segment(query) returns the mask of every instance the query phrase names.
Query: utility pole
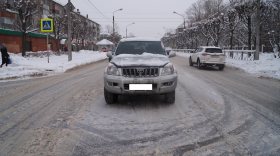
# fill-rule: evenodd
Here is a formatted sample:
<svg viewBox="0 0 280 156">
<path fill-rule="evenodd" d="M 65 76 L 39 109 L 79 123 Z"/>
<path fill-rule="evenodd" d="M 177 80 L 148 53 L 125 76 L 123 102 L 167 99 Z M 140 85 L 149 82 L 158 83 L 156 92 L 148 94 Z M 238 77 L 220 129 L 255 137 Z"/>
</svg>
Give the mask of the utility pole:
<svg viewBox="0 0 280 156">
<path fill-rule="evenodd" d="M 115 43 L 115 25 L 114 12 L 113 13 L 113 42 L 115 45 L 114 41 Z"/>
<path fill-rule="evenodd" d="M 255 57 L 254 55 L 255 60 L 259 60 L 260 44 L 260 17 L 261 19 L 260 14 L 260 1 L 262 0 L 256 0 L 257 2 L 257 11 L 256 26 L 256 48 Z"/>
<path fill-rule="evenodd" d="M 71 61 L 72 59 L 72 43 L 71 45 L 72 35 L 71 37 L 72 33 L 71 18 L 71 4 L 70 0 L 68 0 L 67 7 L 66 12 L 67 10 L 67 20 L 68 30 L 67 41 L 68 57 L 68 61 Z"/>
<path fill-rule="evenodd" d="M 113 42 L 115 45 L 115 20 L 114 13 L 118 11 L 122 11 L 123 9 L 121 7 L 120 9 L 113 11 Z"/>
</svg>

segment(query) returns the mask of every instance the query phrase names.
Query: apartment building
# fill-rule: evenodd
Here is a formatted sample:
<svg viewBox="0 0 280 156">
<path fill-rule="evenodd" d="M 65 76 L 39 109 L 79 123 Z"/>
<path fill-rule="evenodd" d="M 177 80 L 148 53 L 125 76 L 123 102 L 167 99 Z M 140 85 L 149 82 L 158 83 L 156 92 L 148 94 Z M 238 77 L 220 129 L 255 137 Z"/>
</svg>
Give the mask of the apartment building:
<svg viewBox="0 0 280 156">
<path fill-rule="evenodd" d="M 65 5 L 58 2 L 54 0 L 34 0 L 38 8 L 36 12 L 32 16 L 27 34 L 26 42 L 22 45 L 22 32 L 18 29 L 17 25 L 17 21 L 18 13 L 14 5 L 14 0 L 0 0 L 0 42 L 6 43 L 10 52 L 16 53 L 20 53 L 23 45 L 24 45 L 27 51 L 43 51 L 47 49 L 46 42 L 46 34 L 40 32 L 40 18 L 54 18 L 54 32 L 49 34 L 49 44 L 51 44 L 51 50 L 56 51 L 63 50 L 65 42 L 67 38 L 67 21 Z M 72 34 L 72 43 L 74 50 L 87 49 L 95 49 L 97 40 L 99 36 L 100 32 L 100 25 L 92 20 L 88 18 L 88 15 L 82 15 L 78 10 L 74 10 L 74 6 L 71 15 L 72 23 L 73 27 Z"/>
<path fill-rule="evenodd" d="M 1 4 L 0 11 L 0 28 L 7 29 L 15 29 L 15 28 L 14 24 L 16 19 L 17 14 L 18 13 L 12 10 L 13 6 L 13 0 L 0 0 L 0 6 Z"/>
</svg>

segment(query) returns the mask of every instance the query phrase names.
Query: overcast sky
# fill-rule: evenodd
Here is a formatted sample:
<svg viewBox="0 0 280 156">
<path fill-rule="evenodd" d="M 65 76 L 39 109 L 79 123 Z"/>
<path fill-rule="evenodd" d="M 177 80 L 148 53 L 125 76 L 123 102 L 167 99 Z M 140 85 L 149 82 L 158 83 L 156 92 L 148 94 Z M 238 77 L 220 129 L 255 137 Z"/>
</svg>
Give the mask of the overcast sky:
<svg viewBox="0 0 280 156">
<path fill-rule="evenodd" d="M 107 25 L 112 25 L 112 20 L 113 12 L 123 7 L 122 11 L 115 12 L 115 22 L 119 28 L 119 33 L 125 37 L 126 32 L 126 28 L 130 23 L 135 22 L 135 24 L 128 26 L 128 34 L 132 33 L 137 36 L 146 37 L 162 37 L 165 31 L 169 29 L 174 29 L 183 22 L 183 18 L 173 13 L 175 11 L 181 14 L 185 14 L 186 10 L 194 3 L 198 0 L 71 0 L 77 9 L 81 9 L 80 10 L 83 15 L 89 14 L 89 18 L 100 24 L 103 29 Z M 69 0 L 56 0 L 64 3 Z"/>
</svg>

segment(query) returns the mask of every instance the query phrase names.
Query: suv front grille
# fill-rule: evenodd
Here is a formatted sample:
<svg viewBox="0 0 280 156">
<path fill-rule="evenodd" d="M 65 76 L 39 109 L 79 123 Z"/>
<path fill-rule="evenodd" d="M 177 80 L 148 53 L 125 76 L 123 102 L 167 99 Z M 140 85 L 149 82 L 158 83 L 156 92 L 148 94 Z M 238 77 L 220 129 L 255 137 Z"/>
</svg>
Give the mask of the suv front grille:
<svg viewBox="0 0 280 156">
<path fill-rule="evenodd" d="M 132 68 L 122 68 L 122 75 L 125 77 L 155 77 L 159 76 L 159 68 L 157 67 L 136 67 Z"/>
</svg>

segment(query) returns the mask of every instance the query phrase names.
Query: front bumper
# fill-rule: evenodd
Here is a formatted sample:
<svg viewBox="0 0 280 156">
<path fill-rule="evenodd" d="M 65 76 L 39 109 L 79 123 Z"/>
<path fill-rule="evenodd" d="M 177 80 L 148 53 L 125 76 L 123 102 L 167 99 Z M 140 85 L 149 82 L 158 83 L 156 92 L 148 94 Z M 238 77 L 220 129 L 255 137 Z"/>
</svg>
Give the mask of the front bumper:
<svg viewBox="0 0 280 156">
<path fill-rule="evenodd" d="M 168 93 L 174 91 L 175 91 L 177 84 L 177 73 L 173 73 L 175 74 L 170 75 L 154 77 L 144 78 L 132 78 L 120 76 L 114 76 L 105 74 L 104 77 L 104 86 L 107 91 L 112 93 L 119 94 L 161 94 Z M 129 84 L 151 84 L 153 85 L 153 89 L 149 91 L 137 91 L 129 90 Z"/>
</svg>

